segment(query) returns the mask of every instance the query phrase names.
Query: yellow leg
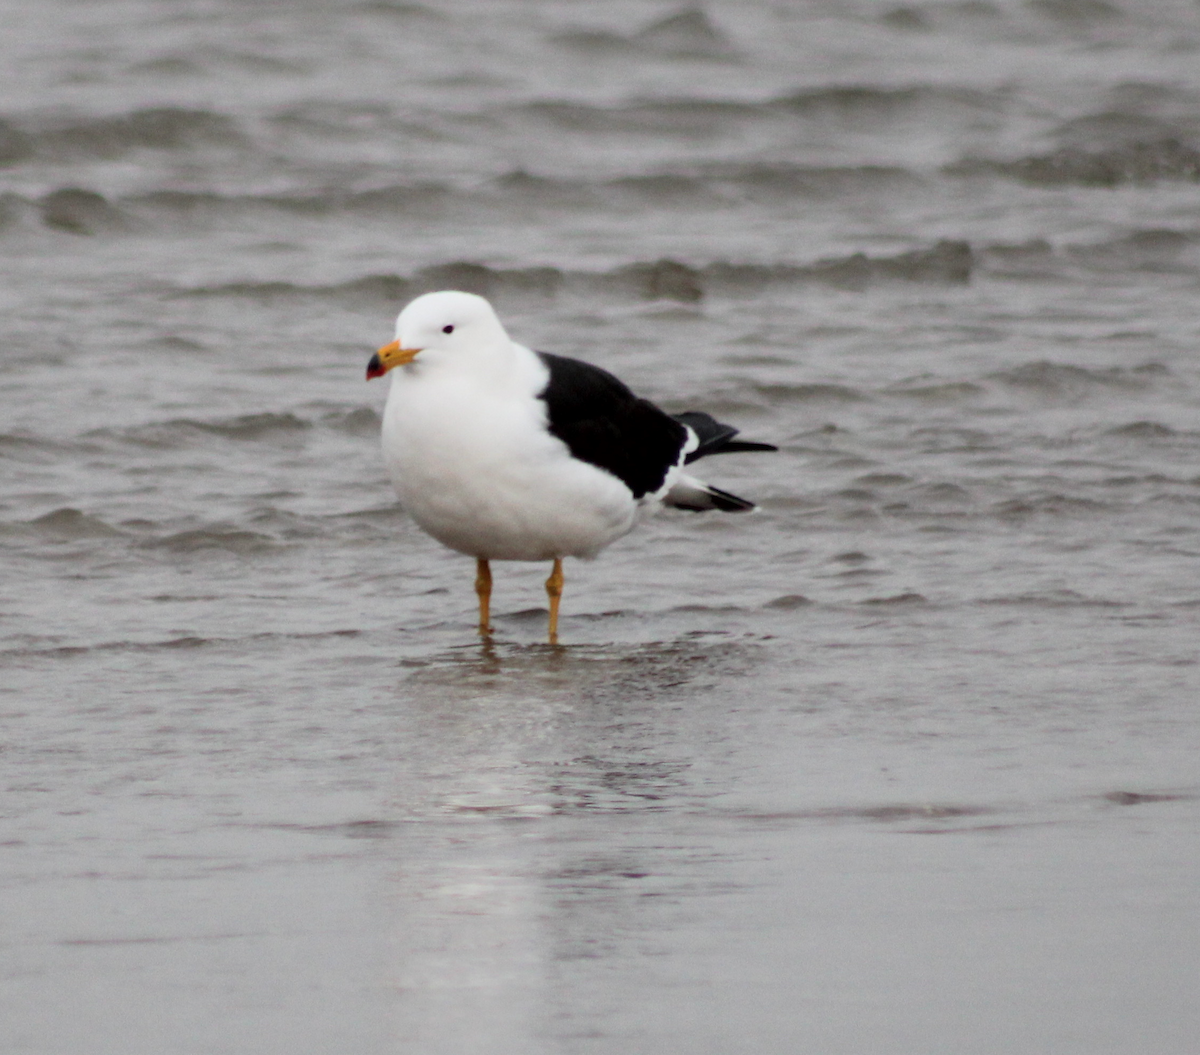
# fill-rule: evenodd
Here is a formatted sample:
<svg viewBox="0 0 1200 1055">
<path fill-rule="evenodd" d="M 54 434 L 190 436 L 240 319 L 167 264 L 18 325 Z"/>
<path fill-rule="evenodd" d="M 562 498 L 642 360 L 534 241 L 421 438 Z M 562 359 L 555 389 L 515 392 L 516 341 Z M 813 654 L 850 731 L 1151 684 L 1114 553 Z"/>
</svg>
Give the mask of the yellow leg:
<svg viewBox="0 0 1200 1055">
<path fill-rule="evenodd" d="M 549 600 L 549 643 L 555 646 L 558 642 L 557 628 L 559 608 L 564 581 L 561 558 L 555 558 L 552 572 L 545 585 Z"/>
<path fill-rule="evenodd" d="M 490 617 L 490 599 L 492 587 L 492 578 L 488 560 L 481 558 L 477 558 L 477 574 L 475 582 L 475 587 L 479 601 L 479 611 L 480 615 L 479 628 L 480 635 L 487 636 L 491 634 Z"/>
</svg>

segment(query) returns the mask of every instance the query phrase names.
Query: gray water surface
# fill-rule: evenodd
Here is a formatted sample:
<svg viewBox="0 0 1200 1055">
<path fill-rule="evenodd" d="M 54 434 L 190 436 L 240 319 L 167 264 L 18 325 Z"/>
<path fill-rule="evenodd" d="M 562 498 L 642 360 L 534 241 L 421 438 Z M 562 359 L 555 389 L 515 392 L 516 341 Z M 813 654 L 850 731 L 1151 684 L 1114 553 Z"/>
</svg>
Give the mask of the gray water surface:
<svg viewBox="0 0 1200 1055">
<path fill-rule="evenodd" d="M 1200 529 L 1200 8 L 1183 0 L 725 3 L 679 8 L 654 2 L 49 2 L 0 11 L 0 562 L 0 1050 L 7 1054 L 210 1053 L 832 1053 L 1192 1055 L 1200 1030 Z M 385 385 L 361 377 L 408 297 L 445 286 L 485 292 L 520 342 L 605 365 L 670 410 L 707 409 L 782 451 L 701 462 L 710 482 L 762 503 L 747 517 L 663 513 L 592 562 L 568 562 L 560 648 L 544 646 L 546 566 L 497 564 L 494 643 L 477 642 L 472 562 L 428 540 L 396 509 L 377 447 Z"/>
</svg>

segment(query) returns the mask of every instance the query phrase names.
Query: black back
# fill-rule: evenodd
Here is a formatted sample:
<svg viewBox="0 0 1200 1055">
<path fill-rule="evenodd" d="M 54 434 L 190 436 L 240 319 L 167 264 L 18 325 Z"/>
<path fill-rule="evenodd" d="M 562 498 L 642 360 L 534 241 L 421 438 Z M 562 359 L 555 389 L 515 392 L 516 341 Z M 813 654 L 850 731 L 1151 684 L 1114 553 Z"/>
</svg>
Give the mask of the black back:
<svg viewBox="0 0 1200 1055">
<path fill-rule="evenodd" d="M 606 470 L 621 479 L 638 499 L 662 487 L 669 469 L 676 464 L 688 436 L 685 426 L 648 401 L 638 397 L 616 377 L 601 368 L 571 358 L 544 353 L 537 353 L 549 370 L 550 378 L 540 397 L 547 404 L 549 431 L 567 445 L 573 457 Z"/>
</svg>

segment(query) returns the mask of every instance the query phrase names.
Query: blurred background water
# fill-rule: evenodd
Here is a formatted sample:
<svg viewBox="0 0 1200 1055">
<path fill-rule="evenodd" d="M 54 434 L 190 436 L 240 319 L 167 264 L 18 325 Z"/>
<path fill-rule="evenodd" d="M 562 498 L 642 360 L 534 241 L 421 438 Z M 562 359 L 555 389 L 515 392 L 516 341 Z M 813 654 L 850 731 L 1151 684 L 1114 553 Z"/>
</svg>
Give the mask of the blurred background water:
<svg viewBox="0 0 1200 1055">
<path fill-rule="evenodd" d="M 1200 628 L 1200 7 L 1192 0 L 745 0 L 680 7 L 660 2 L 7 0 L 0 37 L 0 394 L 0 892 L 0 1049 L 5 1052 L 828 1053 L 1192 1053 L 1200 1025 L 1198 632 Z M 490 295 L 518 341 L 603 364 L 670 410 L 709 409 L 783 451 L 710 462 L 709 480 L 762 502 L 749 518 L 663 514 L 593 562 L 568 564 L 561 650 L 545 648 L 541 565 L 497 565 L 495 646 L 476 644 L 471 563 L 424 538 L 394 507 L 377 446 L 384 387 L 361 378 L 406 298 L 446 286 Z"/>
</svg>

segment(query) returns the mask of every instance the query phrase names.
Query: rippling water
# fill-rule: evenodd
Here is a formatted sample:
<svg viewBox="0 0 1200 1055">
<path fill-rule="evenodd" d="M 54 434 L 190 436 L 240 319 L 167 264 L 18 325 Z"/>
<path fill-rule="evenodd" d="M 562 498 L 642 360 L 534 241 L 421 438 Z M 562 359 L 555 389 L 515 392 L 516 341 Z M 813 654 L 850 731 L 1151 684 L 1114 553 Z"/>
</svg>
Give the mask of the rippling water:
<svg viewBox="0 0 1200 1055">
<path fill-rule="evenodd" d="M 1197 1030 L 1200 550 L 1200 8 L 1186 0 L 650 3 L 80 2 L 5 3 L 0 48 L 0 245 L 3 249 L 0 493 L 1 1048 L 7 1052 L 421 1052 L 1193 1052 Z M 705 463 L 713 483 L 762 501 L 754 517 L 662 515 L 591 563 L 568 564 L 561 650 L 545 648 L 541 565 L 497 565 L 495 647 L 475 643 L 471 562 L 427 540 L 395 509 L 376 447 L 384 386 L 362 383 L 363 365 L 408 297 L 444 286 L 485 292 L 523 343 L 605 364 L 672 411 L 707 408 L 782 451 Z"/>
</svg>

